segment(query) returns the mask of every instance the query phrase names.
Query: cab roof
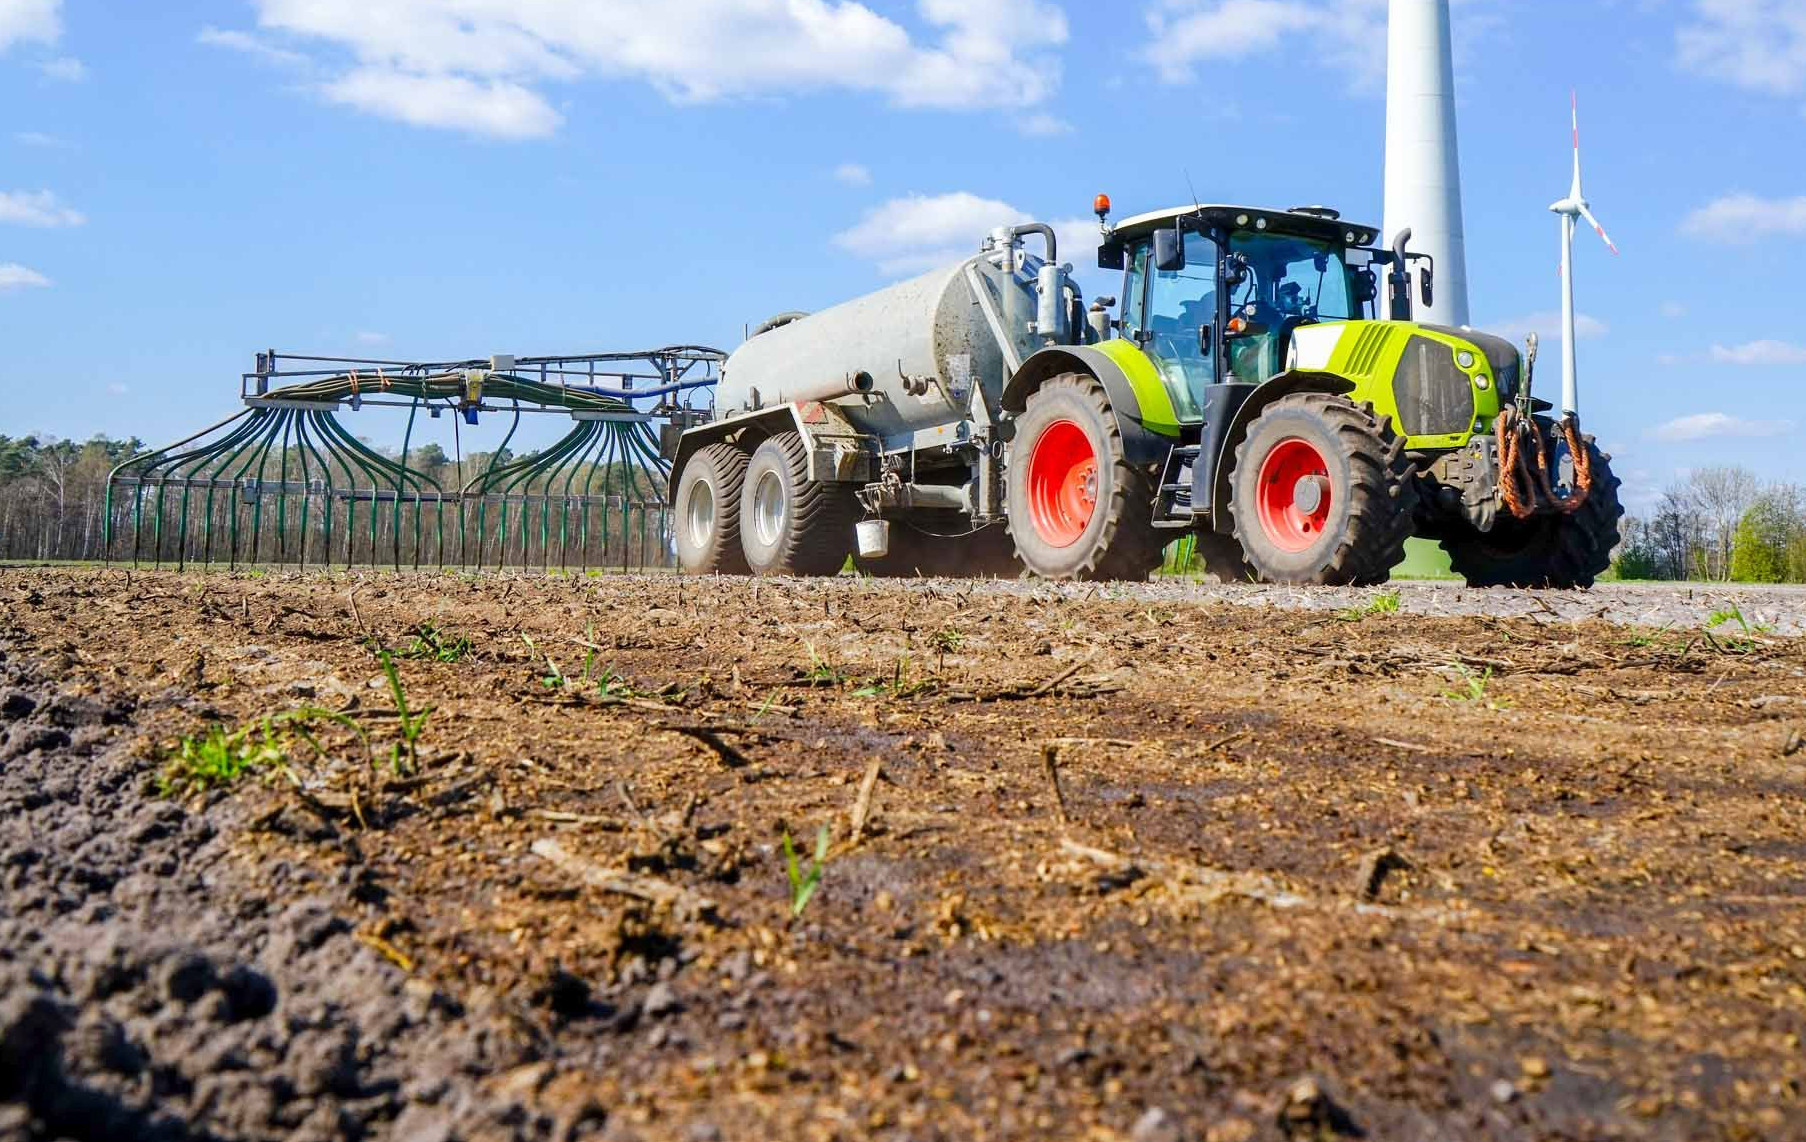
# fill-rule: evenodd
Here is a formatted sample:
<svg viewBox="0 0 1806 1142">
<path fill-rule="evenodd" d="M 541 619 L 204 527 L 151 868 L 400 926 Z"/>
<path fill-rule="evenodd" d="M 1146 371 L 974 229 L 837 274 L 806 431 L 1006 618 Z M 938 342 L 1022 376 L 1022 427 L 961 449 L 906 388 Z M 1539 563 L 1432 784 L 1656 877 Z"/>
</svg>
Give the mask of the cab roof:
<svg viewBox="0 0 1806 1142">
<path fill-rule="evenodd" d="M 1379 239 L 1378 227 L 1329 217 L 1324 213 L 1313 213 L 1326 208 L 1310 207 L 1287 210 L 1220 204 L 1189 204 L 1131 216 L 1115 224 L 1113 230 L 1116 236 L 1125 239 L 1140 238 L 1159 228 L 1171 225 L 1177 220 L 1201 217 L 1206 223 L 1234 229 L 1256 228 L 1260 219 L 1265 219 L 1269 230 L 1344 241 L 1357 246 L 1370 246 Z"/>
</svg>

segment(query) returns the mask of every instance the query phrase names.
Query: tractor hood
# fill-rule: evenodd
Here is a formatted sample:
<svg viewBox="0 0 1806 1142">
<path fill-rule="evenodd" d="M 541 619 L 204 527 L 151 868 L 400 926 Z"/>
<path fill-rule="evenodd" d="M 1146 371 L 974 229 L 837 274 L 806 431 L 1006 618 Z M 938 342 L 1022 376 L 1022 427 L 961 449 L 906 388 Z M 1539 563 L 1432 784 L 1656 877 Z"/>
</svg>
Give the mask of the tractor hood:
<svg viewBox="0 0 1806 1142">
<path fill-rule="evenodd" d="M 1394 321 L 1347 321 L 1304 326 L 1294 331 L 1287 361 L 1287 371 L 1332 374 L 1346 379 L 1383 414 L 1391 416 L 1415 449 L 1460 448 L 1477 428 L 1489 424 L 1499 411 L 1502 401 L 1515 394 L 1522 366 L 1516 349 L 1504 339 L 1463 329 Z"/>
</svg>

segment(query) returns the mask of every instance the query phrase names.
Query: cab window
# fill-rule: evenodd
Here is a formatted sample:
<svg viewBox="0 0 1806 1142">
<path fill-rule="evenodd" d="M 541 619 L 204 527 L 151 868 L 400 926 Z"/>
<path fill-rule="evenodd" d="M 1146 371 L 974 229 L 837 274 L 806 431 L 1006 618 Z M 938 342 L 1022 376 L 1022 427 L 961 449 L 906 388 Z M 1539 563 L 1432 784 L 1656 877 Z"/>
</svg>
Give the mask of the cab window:
<svg viewBox="0 0 1806 1142">
<path fill-rule="evenodd" d="M 1143 345 L 1173 395 L 1176 410 L 1182 418 L 1194 418 L 1202 404 L 1204 386 L 1214 383 L 1214 335 L 1209 346 L 1200 345 L 1200 329 L 1215 321 L 1217 301 L 1215 287 L 1217 251 L 1212 239 L 1192 231 L 1185 236 L 1186 267 L 1178 271 L 1153 273 L 1146 304 L 1148 337 Z"/>
</svg>

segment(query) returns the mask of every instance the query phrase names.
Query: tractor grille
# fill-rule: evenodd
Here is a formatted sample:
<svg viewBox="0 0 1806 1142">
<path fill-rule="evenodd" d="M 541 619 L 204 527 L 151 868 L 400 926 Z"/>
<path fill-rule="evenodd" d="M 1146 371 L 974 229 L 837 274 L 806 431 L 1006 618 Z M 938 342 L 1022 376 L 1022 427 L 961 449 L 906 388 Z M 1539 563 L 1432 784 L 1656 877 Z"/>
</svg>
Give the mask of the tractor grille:
<svg viewBox="0 0 1806 1142">
<path fill-rule="evenodd" d="M 1413 337 L 1407 346 L 1394 377 L 1393 388 L 1402 431 L 1409 436 L 1458 434 L 1468 430 L 1476 413 L 1470 379 L 1457 367 L 1453 348 L 1423 337 Z"/>
<path fill-rule="evenodd" d="M 1392 330 L 1383 323 L 1373 323 L 1362 329 L 1350 353 L 1346 368 L 1350 376 L 1364 376 L 1371 370 L 1391 338 Z"/>
</svg>

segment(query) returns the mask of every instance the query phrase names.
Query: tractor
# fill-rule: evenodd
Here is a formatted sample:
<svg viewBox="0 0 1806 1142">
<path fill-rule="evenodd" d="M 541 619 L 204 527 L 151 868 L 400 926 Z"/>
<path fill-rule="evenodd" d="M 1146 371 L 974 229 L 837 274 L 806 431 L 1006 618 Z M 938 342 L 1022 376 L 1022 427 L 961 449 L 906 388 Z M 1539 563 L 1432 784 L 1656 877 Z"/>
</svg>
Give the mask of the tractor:
<svg viewBox="0 0 1806 1142">
<path fill-rule="evenodd" d="M 1108 198 L 1098 196 L 1098 266 L 1123 273 L 1121 295 L 1085 303 L 1047 225 L 999 227 L 968 260 L 813 315 L 787 313 L 763 325 L 724 364 L 716 415 L 671 440 L 677 555 L 688 572 L 835 575 L 849 560 L 868 574 L 1035 575 L 1052 579 L 1145 579 L 1175 540 L 1191 535 L 1204 570 L 1224 580 L 1336 585 L 1383 583 L 1415 534 L 1441 542 L 1457 572 L 1475 586 L 1587 587 L 1609 565 L 1621 512 L 1608 456 L 1532 392 L 1535 356 L 1492 334 L 1413 322 L 1414 297 L 1433 298 L 1434 264 L 1409 249 L 1409 230 L 1382 246 L 1376 228 L 1344 222 L 1335 209 L 1191 205 L 1110 222 Z"/>
</svg>

